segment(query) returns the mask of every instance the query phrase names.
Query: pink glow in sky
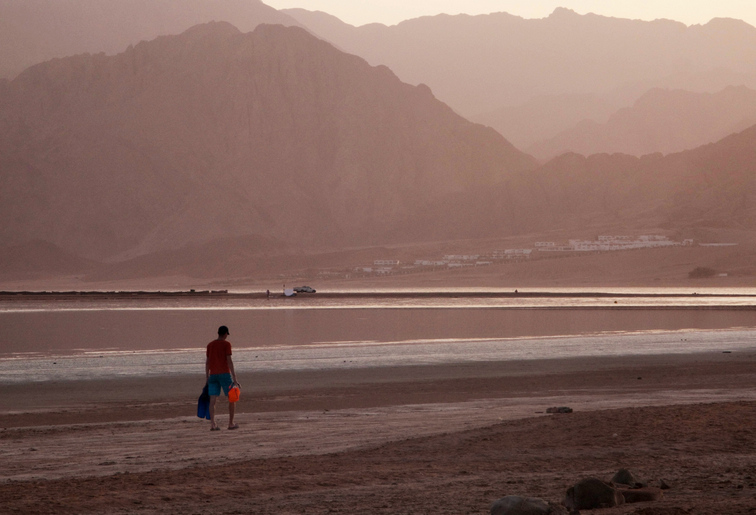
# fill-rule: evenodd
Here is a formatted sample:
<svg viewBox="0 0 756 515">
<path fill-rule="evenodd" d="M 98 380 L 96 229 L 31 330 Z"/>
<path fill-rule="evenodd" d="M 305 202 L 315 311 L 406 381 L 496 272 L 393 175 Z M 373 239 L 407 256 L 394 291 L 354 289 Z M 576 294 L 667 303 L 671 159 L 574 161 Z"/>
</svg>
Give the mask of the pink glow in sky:
<svg viewBox="0 0 756 515">
<path fill-rule="evenodd" d="M 680 21 L 688 25 L 704 24 L 716 17 L 737 18 L 756 26 L 756 0 L 410 0 L 262 0 L 267 4 L 277 9 L 297 7 L 315 11 L 323 11 L 333 15 L 348 23 L 358 26 L 374 22 L 392 25 L 407 19 L 442 13 L 455 14 L 484 14 L 494 12 L 506 12 L 526 18 L 542 18 L 548 16 L 556 7 L 565 7 L 582 14 L 591 13 L 622 18 L 649 20 L 664 18 Z"/>
</svg>

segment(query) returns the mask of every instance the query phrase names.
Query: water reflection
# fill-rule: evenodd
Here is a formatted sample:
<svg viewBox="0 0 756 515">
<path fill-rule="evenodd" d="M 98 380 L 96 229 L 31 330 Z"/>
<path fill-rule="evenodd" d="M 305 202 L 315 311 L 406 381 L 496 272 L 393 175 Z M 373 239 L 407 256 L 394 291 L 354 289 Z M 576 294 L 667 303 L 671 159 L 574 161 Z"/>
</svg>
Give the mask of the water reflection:
<svg viewBox="0 0 756 515">
<path fill-rule="evenodd" d="M 164 349 L 203 348 L 214 336 L 218 326 L 224 324 L 231 328 L 231 340 L 236 348 L 294 346 L 346 342 L 387 342 L 425 340 L 503 339 L 525 337 L 561 336 L 640 331 L 671 331 L 687 329 L 705 330 L 756 327 L 756 310 L 752 307 L 733 307 L 711 306 L 697 308 L 683 307 L 587 307 L 519 308 L 501 307 L 457 308 L 384 307 L 378 309 L 363 306 L 323 309 L 243 309 L 224 307 L 205 307 L 196 310 L 163 308 L 76 310 L 36 310 L 0 312 L 0 355 L 28 352 L 59 353 L 109 349 L 142 351 Z"/>
</svg>

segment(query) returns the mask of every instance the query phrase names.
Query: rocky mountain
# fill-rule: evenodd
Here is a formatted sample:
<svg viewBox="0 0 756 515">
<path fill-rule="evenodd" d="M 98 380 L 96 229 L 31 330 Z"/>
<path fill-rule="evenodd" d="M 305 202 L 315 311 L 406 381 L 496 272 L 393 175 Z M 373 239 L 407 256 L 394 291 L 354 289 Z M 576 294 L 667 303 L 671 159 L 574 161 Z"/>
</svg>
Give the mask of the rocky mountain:
<svg viewBox="0 0 756 515">
<path fill-rule="evenodd" d="M 477 16 L 459 15 L 441 15 L 410 20 L 389 27 L 377 24 L 355 27 L 343 23 L 329 15 L 298 10 L 283 10 L 316 34 L 346 51 L 363 57 L 374 65 L 385 64 L 405 82 L 428 84 L 439 99 L 470 119 L 491 125 L 521 148 L 552 137 L 587 118 L 603 124 L 609 114 L 629 105 L 651 88 L 681 89 L 693 92 L 717 92 L 730 85 L 756 86 L 756 28 L 734 19 L 715 19 L 705 25 L 688 26 L 669 20 L 645 21 L 611 18 L 591 14 L 581 15 L 560 7 L 544 19 L 525 19 L 504 13 Z M 524 124 L 514 123 L 508 107 L 529 113 L 532 118 Z M 554 97 L 570 100 L 566 107 L 554 106 Z M 534 129 L 549 131 L 533 135 Z M 539 104 L 555 107 L 538 109 Z"/>
<path fill-rule="evenodd" d="M 115 54 L 136 43 L 163 35 L 178 34 L 197 24 L 213 21 L 228 21 L 244 32 L 252 31 L 259 23 L 297 25 L 294 19 L 256 0 L 0 0 L 0 78 L 12 78 L 29 66 L 58 57 L 64 57 L 84 53 L 100 53 Z"/>
<path fill-rule="evenodd" d="M 718 140 L 756 124 L 756 91 L 743 86 L 735 87 L 731 86 L 717 93 L 696 93 L 680 90 L 653 89 L 644 95 L 631 107 L 623 109 L 612 115 L 606 123 L 601 124 L 587 120 L 553 138 L 526 148 L 530 153 L 542 159 L 548 159 L 566 152 L 572 152 L 588 155 L 599 153 L 624 153 L 638 156 L 659 152 L 667 154 L 698 147 Z"/>
<path fill-rule="evenodd" d="M 568 152 L 549 161 L 531 173 L 511 175 L 505 182 L 485 190 L 469 191 L 457 196 L 454 202 L 457 207 L 450 222 L 459 238 L 481 238 L 502 237 L 520 234 L 544 234 L 556 231 L 562 234 L 600 234 L 610 227 L 623 233 L 654 233 L 662 231 L 679 239 L 692 238 L 717 241 L 717 235 L 735 231 L 753 236 L 756 232 L 756 125 L 717 141 L 689 150 L 665 155 L 658 153 L 638 157 L 626 154 L 599 153 L 587 156 Z M 441 218 L 447 210 L 444 205 L 438 204 L 425 210 L 428 220 Z"/>
<path fill-rule="evenodd" d="M 691 227 L 700 226 L 718 228 L 732 228 L 750 231 L 756 230 L 756 125 L 740 133 L 731 135 L 718 142 L 689 151 L 671 155 L 663 161 L 663 165 L 654 170 L 669 181 L 678 178 L 676 183 L 670 183 L 668 200 L 661 208 L 669 227 L 680 227 L 684 225 Z"/>
<path fill-rule="evenodd" d="M 505 220 L 515 227 L 522 225 L 528 233 L 566 227 L 576 231 L 610 225 L 630 231 L 667 230 L 688 237 L 700 229 L 733 229 L 756 232 L 756 125 L 716 142 L 691 150 L 668 155 L 654 154 L 638 157 L 622 154 L 595 154 L 588 157 L 572 153 L 565 154 L 550 161 L 536 171 L 520 179 L 516 187 L 497 186 L 478 196 L 475 210 L 486 214 L 485 219 L 478 215 L 478 224 L 493 227 Z"/>
<path fill-rule="evenodd" d="M 431 201 L 396 230 L 392 242 L 433 241 L 436 246 L 445 241 L 460 248 L 475 248 L 477 239 L 483 242 L 522 234 L 538 240 L 538 235 L 554 234 L 589 237 L 613 231 L 623 234 L 665 233 L 676 239 L 692 238 L 716 241 L 721 236 L 727 241 L 753 241 L 756 227 L 756 130 L 755 126 L 718 142 L 695 149 L 665 156 L 658 154 L 637 157 L 620 154 L 598 154 L 586 157 L 578 154 L 565 154 L 531 172 L 513 172 L 497 184 L 472 186 Z M 272 277 L 284 270 L 302 270 L 313 267 L 347 267 L 391 255 L 397 249 L 366 248 L 327 253 L 307 252 L 295 243 L 286 245 L 275 239 L 251 235 L 215 239 L 201 243 L 189 243 L 173 250 L 160 251 L 104 266 L 85 262 L 47 244 L 36 242 L 8 249 L 0 248 L 0 279 L 10 270 L 14 279 L 31 273 L 42 259 L 51 258 L 46 270 L 51 274 L 83 273 L 89 281 L 126 280 L 143 280 L 148 277 L 186 276 L 201 279 L 248 277 Z M 752 244 L 746 245 L 728 266 L 753 275 Z M 36 252 L 33 259 L 23 260 L 18 257 L 31 248 Z"/>
<path fill-rule="evenodd" d="M 386 66 L 372 67 L 361 58 L 343 53 L 299 28 L 263 24 L 245 34 L 226 22 L 215 22 L 194 27 L 178 36 L 167 36 L 138 44 L 115 56 L 85 54 L 38 64 L 0 86 L 0 235 L 5 246 L 43 240 L 79 257 L 113 261 L 217 241 L 217 253 L 221 260 L 230 237 L 298 248 L 331 248 L 387 241 L 397 237 L 427 206 L 472 188 L 486 188 L 506 180 L 509 175 L 535 168 L 535 160 L 517 150 L 494 130 L 464 120 L 433 96 L 429 87 L 404 85 Z"/>
</svg>

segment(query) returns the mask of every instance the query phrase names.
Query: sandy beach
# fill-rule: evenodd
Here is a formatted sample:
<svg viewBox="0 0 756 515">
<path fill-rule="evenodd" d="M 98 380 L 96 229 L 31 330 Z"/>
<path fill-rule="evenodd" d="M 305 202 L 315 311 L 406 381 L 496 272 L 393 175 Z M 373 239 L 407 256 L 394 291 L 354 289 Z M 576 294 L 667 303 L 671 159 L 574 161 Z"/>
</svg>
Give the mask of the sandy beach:
<svg viewBox="0 0 756 515">
<path fill-rule="evenodd" d="M 635 475 L 610 493 L 614 502 L 581 512 L 599 515 L 756 515 L 756 1 L 679 2 L 387 2 L 260 0 L 0 0 L 0 515 L 237 515 L 578 515 L 576 485 L 589 478 L 609 483 L 619 470 Z M 238 405 L 221 398 L 211 421 L 197 416 L 218 376 L 228 389 L 228 371 L 242 392 Z M 498 510 L 496 502 L 507 496 L 542 499 L 554 509 Z M 627 503 L 639 490 L 655 498 Z"/>
<path fill-rule="evenodd" d="M 5 385 L 0 403 L 0 502 L 5 513 L 488 513 L 491 502 L 506 495 L 526 495 L 559 502 L 567 488 L 587 475 L 608 479 L 623 466 L 653 486 L 662 480 L 673 486 L 659 502 L 626 505 L 594 513 L 694 514 L 754 513 L 756 498 L 756 352 L 740 352 L 494 362 L 322 371 L 290 371 L 241 374 L 243 393 L 238 416 L 240 430 L 210 433 L 208 422 L 196 418 L 197 377 L 184 376 Z M 544 413 L 551 406 L 570 406 L 575 412 L 555 415 Z M 226 422 L 227 405 L 220 405 L 220 423 Z"/>
</svg>

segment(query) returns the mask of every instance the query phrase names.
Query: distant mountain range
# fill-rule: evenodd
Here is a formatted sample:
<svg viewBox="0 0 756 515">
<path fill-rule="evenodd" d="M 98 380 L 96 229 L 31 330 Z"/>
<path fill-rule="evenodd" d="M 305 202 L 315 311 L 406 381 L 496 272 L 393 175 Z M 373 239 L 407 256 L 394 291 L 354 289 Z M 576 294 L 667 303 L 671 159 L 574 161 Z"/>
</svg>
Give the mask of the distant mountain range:
<svg viewBox="0 0 756 515">
<path fill-rule="evenodd" d="M 716 93 L 731 85 L 756 89 L 756 28 L 739 20 L 715 19 L 703 26 L 690 26 L 667 20 L 648 22 L 578 14 L 559 7 L 547 18 L 529 20 L 503 13 L 475 16 L 469 15 L 421 17 L 389 27 L 377 23 L 355 28 L 326 13 L 294 9 L 278 11 L 257 0 L 109 0 L 0 0 L 0 78 L 12 78 L 27 67 L 53 58 L 85 53 L 115 54 L 140 41 L 181 32 L 196 24 L 212 21 L 227 21 L 246 33 L 261 23 L 300 25 L 344 51 L 364 58 L 372 65 L 387 65 L 404 83 L 429 85 L 435 96 L 472 121 L 493 127 L 515 146 L 544 159 L 570 149 L 583 153 L 625 151 L 635 154 L 660 151 L 667 153 L 714 141 L 727 134 L 712 130 L 711 140 L 681 137 L 677 144 L 668 144 L 660 134 L 644 142 L 626 143 L 624 148 L 610 137 L 613 128 L 604 126 L 612 115 L 619 118 L 643 96 L 656 89 L 679 90 L 695 93 Z M 601 144 L 579 144 L 601 132 Z M 732 120 L 733 131 L 746 125 Z M 632 142 L 639 137 L 628 134 Z"/>
<path fill-rule="evenodd" d="M 258 0 L 6 0 L 0 1 L 0 78 L 12 78 L 29 66 L 54 58 L 65 57 L 83 53 L 98 53 L 115 54 L 123 51 L 130 45 L 165 35 L 178 34 L 197 24 L 213 21 L 228 21 L 244 32 L 252 31 L 260 23 L 291 25 L 299 24 L 287 15 L 264 4 Z"/>
<path fill-rule="evenodd" d="M 756 224 L 756 132 L 755 126 L 718 142 L 689 151 L 664 156 L 657 154 L 641 158 L 620 154 L 599 154 L 587 157 L 576 154 L 565 154 L 534 171 L 514 172 L 492 186 L 476 185 L 430 202 L 398 228 L 391 243 L 466 240 L 468 248 L 475 248 L 475 241 L 530 234 L 601 234 L 609 228 L 619 228 L 623 233 L 652 234 L 662 231 L 676 239 L 693 238 L 716 239 L 718 234 L 753 234 Z M 187 244 L 173 250 L 153 253 L 102 267 L 81 261 L 79 271 L 86 271 L 90 280 L 132 279 L 178 275 L 209 279 L 273 275 L 282 270 L 345 266 L 360 256 L 368 263 L 384 255 L 379 248 L 318 255 L 297 252 L 300 247 L 283 245 L 276 240 L 246 236 L 214 240 L 201 244 Z M 48 268 L 62 275 L 77 263 L 65 252 L 55 253 L 35 242 L 25 247 L 5 250 L 18 262 L 18 255 L 33 250 L 51 258 Z M 17 267 L 21 272 L 38 266 L 41 260 L 35 255 L 27 265 Z M 749 262 L 747 245 L 738 267 Z M 0 247 L 0 263 L 4 252 Z"/>
<path fill-rule="evenodd" d="M 620 154 L 611 155 L 601 154 L 585 157 L 574 154 L 566 154 L 547 163 L 540 171 L 541 180 L 551 181 L 545 188 L 554 196 L 552 202 L 566 202 L 555 206 L 557 212 L 568 218 L 567 213 L 586 219 L 609 219 L 613 217 L 629 225 L 632 219 L 638 224 L 680 231 L 702 228 L 733 228 L 754 231 L 756 225 L 756 126 L 716 142 L 687 151 L 664 156 L 656 154 L 638 158 Z"/>
<path fill-rule="evenodd" d="M 688 26 L 669 20 L 646 21 L 611 18 L 591 14 L 581 15 L 560 7 L 544 19 L 525 19 L 504 13 L 476 16 L 442 15 L 412 19 L 390 27 L 377 24 L 354 27 L 326 14 L 295 9 L 283 10 L 314 33 L 347 52 L 359 55 L 372 64 L 385 64 L 407 83 L 426 83 L 437 97 L 468 118 L 494 127 L 519 148 L 525 149 L 538 142 L 550 139 L 586 119 L 601 123 L 620 108 L 626 107 L 652 88 L 679 89 L 695 92 L 717 92 L 731 85 L 743 85 L 756 89 L 756 28 L 738 20 L 715 19 L 705 25 Z"/>
<path fill-rule="evenodd" d="M 623 153 L 640 156 L 657 152 L 667 154 L 697 147 L 718 140 L 756 124 L 756 91 L 743 86 L 737 87 L 731 86 L 717 93 L 694 93 L 686 91 L 654 89 L 643 95 L 632 107 L 622 109 L 611 116 L 607 122 L 602 124 L 587 120 L 549 140 L 530 146 L 526 150 L 540 159 L 548 159 L 566 152 L 572 152 L 588 155 L 599 153 Z"/>
<path fill-rule="evenodd" d="M 657 154 L 639 157 L 622 154 L 598 154 L 587 157 L 570 152 L 552 160 L 533 172 L 512 175 L 504 182 L 485 189 L 471 190 L 457 195 L 454 201 L 429 207 L 425 212 L 428 221 L 435 219 L 447 220 L 453 229 L 445 228 L 445 237 L 471 238 L 500 237 L 522 234 L 537 234 L 558 230 L 574 234 L 602 232 L 606 226 L 620 227 L 625 231 L 639 233 L 663 230 L 680 238 L 698 237 L 699 231 L 733 229 L 753 232 L 756 228 L 756 126 L 718 141 L 692 150 L 664 156 Z"/>
<path fill-rule="evenodd" d="M 536 160 L 514 148 L 494 130 L 468 122 L 433 97 L 428 87 L 403 84 L 387 67 L 371 67 L 361 58 L 343 53 L 299 28 L 264 25 L 245 35 L 225 21 L 197 26 L 178 36 L 167 36 L 137 45 L 116 56 L 81 55 L 32 66 L 14 80 L 0 84 L 0 232 L 5 245 L 40 240 L 85 258 L 116 260 L 232 237 L 251 237 L 296 246 L 330 248 L 389 241 L 429 205 L 457 192 L 497 184 L 511 173 L 534 169 Z"/>
<path fill-rule="evenodd" d="M 0 276 L 62 275 L 94 271 L 99 278 L 171 276 L 229 277 L 306 261 L 303 254 L 415 242 L 504 237 L 560 230 L 577 233 L 614 225 L 630 232 L 661 231 L 687 237 L 702 229 L 756 231 L 756 127 L 753 120 L 754 91 L 746 87 L 725 87 L 733 77 L 750 78 L 756 46 L 746 47 L 754 28 L 726 19 L 690 29 L 672 22 L 628 22 L 558 10 L 546 20 L 523 20 L 512 16 L 426 18 L 390 27 L 375 25 L 354 29 L 324 15 L 288 11 L 310 29 L 262 24 L 250 13 L 251 33 L 221 21 L 197 25 L 180 34 L 124 46 L 117 55 L 85 54 L 53 59 L 31 66 L 12 80 L 0 80 Z M 467 121 L 432 93 L 493 105 L 505 97 L 527 99 L 521 106 L 496 111 L 513 129 L 521 124 L 520 141 L 545 139 L 543 134 L 561 127 L 535 149 L 540 156 L 559 155 L 542 166 L 490 127 Z M 457 86 L 408 85 L 383 64 L 375 66 L 314 36 L 308 21 L 317 20 L 362 42 L 366 34 L 408 73 Z M 653 85 L 667 86 L 678 81 L 690 90 L 652 89 L 626 110 L 616 111 L 617 91 L 643 92 Z M 482 44 L 483 67 L 474 72 L 464 61 Z M 271 13 L 257 1 L 230 0 L 223 6 L 254 6 Z M 583 49 L 597 34 L 611 41 L 601 48 Z M 505 51 L 496 67 L 494 56 L 502 44 L 520 45 Z M 587 114 L 603 122 L 577 124 Z M 613 61 L 624 61 L 630 71 L 621 71 Z M 716 93 L 693 93 L 721 85 Z M 636 47 L 618 49 L 637 37 Z"/>
</svg>

